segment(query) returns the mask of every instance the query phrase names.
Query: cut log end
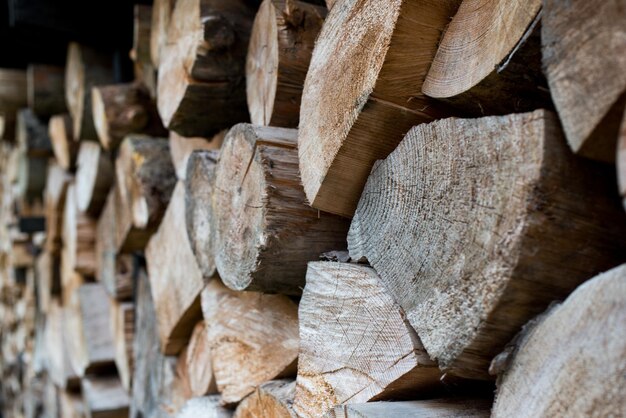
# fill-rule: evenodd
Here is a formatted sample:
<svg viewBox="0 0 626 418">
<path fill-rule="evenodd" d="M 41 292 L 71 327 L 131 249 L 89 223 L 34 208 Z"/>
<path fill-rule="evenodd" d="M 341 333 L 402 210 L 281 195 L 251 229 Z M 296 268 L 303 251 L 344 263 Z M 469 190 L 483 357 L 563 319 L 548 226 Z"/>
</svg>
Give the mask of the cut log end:
<svg viewBox="0 0 626 418">
<path fill-rule="evenodd" d="M 241 402 L 235 411 L 234 418 L 296 418 L 295 412 L 293 411 L 292 406 L 295 393 L 295 381 L 288 379 L 267 382 L 260 386 L 250 395 Z"/>
<path fill-rule="evenodd" d="M 77 161 L 76 187 L 77 205 L 79 211 L 98 216 L 103 207 L 107 197 L 109 190 L 113 183 L 114 177 L 114 171 L 112 163 L 109 157 L 102 149 L 99 143 L 91 141 L 82 141 L 78 152 Z"/>
<path fill-rule="evenodd" d="M 52 116 L 49 121 L 49 134 L 54 154 L 56 159 L 61 167 L 67 171 L 68 171 L 74 168 L 78 148 L 78 144 L 74 140 L 71 116 L 68 114 Z"/>
</svg>

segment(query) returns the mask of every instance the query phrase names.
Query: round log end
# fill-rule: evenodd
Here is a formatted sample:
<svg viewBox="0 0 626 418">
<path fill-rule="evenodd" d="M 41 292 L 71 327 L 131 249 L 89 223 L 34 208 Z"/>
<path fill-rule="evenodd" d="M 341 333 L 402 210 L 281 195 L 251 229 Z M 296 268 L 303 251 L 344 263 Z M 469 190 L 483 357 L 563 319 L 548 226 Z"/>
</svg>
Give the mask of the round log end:
<svg viewBox="0 0 626 418">
<path fill-rule="evenodd" d="M 111 138 L 109 132 L 107 120 L 106 109 L 100 89 L 95 86 L 92 90 L 92 109 L 95 128 L 100 142 L 105 149 L 109 149 L 111 142 Z"/>
<path fill-rule="evenodd" d="M 63 169 L 68 170 L 71 168 L 75 154 L 74 140 L 72 134 L 72 124 L 71 117 L 66 114 L 64 115 L 57 115 L 50 118 L 49 123 L 49 134 L 52 146 L 53 152 L 59 164 Z"/>
</svg>

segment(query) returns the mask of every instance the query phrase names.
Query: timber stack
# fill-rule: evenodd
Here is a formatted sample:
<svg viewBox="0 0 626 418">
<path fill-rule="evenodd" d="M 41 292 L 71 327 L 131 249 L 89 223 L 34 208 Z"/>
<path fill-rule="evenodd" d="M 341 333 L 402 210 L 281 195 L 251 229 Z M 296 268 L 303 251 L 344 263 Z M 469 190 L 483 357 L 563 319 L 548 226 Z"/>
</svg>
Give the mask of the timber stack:
<svg viewBox="0 0 626 418">
<path fill-rule="evenodd" d="M 68 43 L 65 68 L 34 63 L 23 69 L 0 69 L 0 416 L 32 418 L 365 417 L 488 417 L 620 416 L 626 409 L 626 71 L 626 8 L 619 1 L 497 0 L 334 0 L 154 0 L 153 5 L 135 4 L 131 78 L 116 70 L 120 58 L 91 44 Z"/>
</svg>

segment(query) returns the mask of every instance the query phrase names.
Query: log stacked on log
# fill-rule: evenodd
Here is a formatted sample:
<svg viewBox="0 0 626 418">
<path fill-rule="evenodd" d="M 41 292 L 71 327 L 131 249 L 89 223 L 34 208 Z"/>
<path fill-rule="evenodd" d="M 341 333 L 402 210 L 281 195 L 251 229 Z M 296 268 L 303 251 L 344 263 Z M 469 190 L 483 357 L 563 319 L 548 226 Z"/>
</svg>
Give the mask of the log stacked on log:
<svg viewBox="0 0 626 418">
<path fill-rule="evenodd" d="M 230 0 L 156 0 L 152 4 L 117 9 L 120 20 L 134 21 L 130 67 L 125 51 L 70 43 L 65 69 L 39 63 L 0 72 L 0 224 L 0 415 L 14 417 L 127 417 L 138 418 L 235 417 L 475 417 L 494 416 L 619 415 L 624 408 L 624 273 L 626 216 L 619 203 L 626 195 L 626 132 L 623 73 L 624 9 L 616 0 L 583 2 L 478 0 Z M 568 145 L 583 156 L 614 161 L 614 140 L 620 140 L 617 163 L 621 188 L 615 187 L 615 168 L 573 155 Z"/>
</svg>

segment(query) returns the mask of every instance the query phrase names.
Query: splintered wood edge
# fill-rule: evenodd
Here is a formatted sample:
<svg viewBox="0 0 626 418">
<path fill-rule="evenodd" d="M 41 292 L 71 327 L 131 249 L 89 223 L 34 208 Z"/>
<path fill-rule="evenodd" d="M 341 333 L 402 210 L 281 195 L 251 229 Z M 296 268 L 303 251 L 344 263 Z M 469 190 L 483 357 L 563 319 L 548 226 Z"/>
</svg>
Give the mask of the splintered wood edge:
<svg viewBox="0 0 626 418">
<path fill-rule="evenodd" d="M 300 167 L 302 181 L 308 201 L 313 204 L 335 157 L 374 89 L 379 74 L 382 69 L 403 1 L 379 3 L 370 0 L 365 2 L 347 2 L 340 7 L 333 7 L 329 13 L 317 39 L 304 85 L 302 97 L 298 138 Z M 367 50 L 361 47 L 367 43 Z"/>
<path fill-rule="evenodd" d="M 251 123 L 265 126 L 269 125 L 272 116 L 277 87 L 279 58 L 278 51 L 278 28 L 276 18 L 277 12 L 272 0 L 264 0 L 255 18 L 252 30 L 246 63 L 246 85 L 247 99 Z"/>
<path fill-rule="evenodd" d="M 493 72 L 497 65 L 503 62 L 514 49 L 537 16 L 541 8 L 541 0 L 520 1 L 494 0 L 464 0 L 445 32 L 422 88 L 423 93 L 433 98 L 449 98 L 460 94 L 472 88 Z"/>
</svg>

